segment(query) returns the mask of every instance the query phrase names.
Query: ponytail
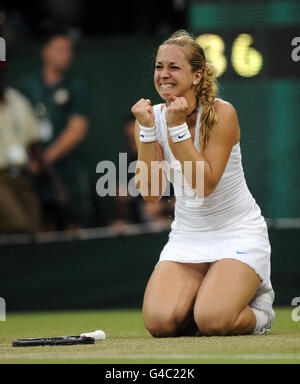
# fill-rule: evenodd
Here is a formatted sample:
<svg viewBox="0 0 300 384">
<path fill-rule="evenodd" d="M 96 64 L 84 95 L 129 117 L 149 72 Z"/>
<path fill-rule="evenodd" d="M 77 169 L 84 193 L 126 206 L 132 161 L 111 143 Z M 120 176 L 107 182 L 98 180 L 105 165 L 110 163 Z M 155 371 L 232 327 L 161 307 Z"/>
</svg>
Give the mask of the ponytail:
<svg viewBox="0 0 300 384">
<path fill-rule="evenodd" d="M 214 101 L 218 92 L 218 88 L 215 79 L 215 72 L 214 68 L 210 63 L 206 63 L 203 76 L 198 87 L 196 91 L 196 95 L 198 95 L 199 100 L 203 107 L 203 111 L 201 117 L 200 140 L 199 144 L 202 152 L 203 152 L 207 144 L 210 137 L 212 128 L 217 123 L 218 117 L 214 105 Z"/>
</svg>

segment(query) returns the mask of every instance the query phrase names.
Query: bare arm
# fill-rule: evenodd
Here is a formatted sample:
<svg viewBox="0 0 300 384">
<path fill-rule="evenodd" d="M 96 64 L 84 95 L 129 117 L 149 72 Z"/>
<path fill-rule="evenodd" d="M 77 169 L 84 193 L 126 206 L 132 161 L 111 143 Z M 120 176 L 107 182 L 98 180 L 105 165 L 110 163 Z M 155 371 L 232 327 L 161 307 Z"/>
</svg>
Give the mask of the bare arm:
<svg viewBox="0 0 300 384">
<path fill-rule="evenodd" d="M 239 126 L 236 111 L 232 105 L 223 101 L 218 101 L 215 105 L 219 119 L 215 127 L 213 127 L 212 134 L 204 152 L 199 154 L 194 145 L 191 139 L 175 143 L 171 142 L 171 138 L 168 139 L 175 157 L 180 161 L 184 173 L 188 182 L 195 191 L 198 197 L 201 190 L 196 184 L 196 161 L 202 161 L 204 165 L 204 196 L 207 196 L 213 192 L 221 178 L 224 171 L 233 146 L 239 138 Z M 187 168 L 184 167 L 184 162 L 191 162 L 192 166 L 192 174 L 188 173 Z M 172 127 L 172 119 L 171 117 L 170 122 Z"/>
<path fill-rule="evenodd" d="M 53 163 L 58 160 L 62 158 L 68 154 L 85 138 L 88 128 L 88 121 L 86 118 L 79 116 L 74 116 L 70 118 L 70 119 L 66 127 L 61 134 L 54 143 L 47 148 L 44 153 L 45 160 L 50 163 Z"/>
<path fill-rule="evenodd" d="M 155 121 L 152 107 L 151 106 L 151 101 L 142 99 L 132 107 L 132 112 L 137 118 L 135 126 L 135 138 L 138 151 L 138 161 L 136 171 L 136 185 L 143 197 L 145 201 L 154 202 L 160 199 L 164 192 L 166 184 L 165 176 L 159 164 L 163 159 L 163 154 L 160 146 L 157 141 L 146 143 L 140 141 L 140 131 L 139 124 L 150 127 L 154 125 Z"/>
<path fill-rule="evenodd" d="M 159 163 L 163 161 L 163 154 L 162 150 L 160 146 L 157 142 L 149 143 L 141 143 L 139 140 L 139 124 L 137 121 L 136 126 L 135 136 L 138 149 L 138 161 L 142 162 L 145 166 L 139 165 L 138 163 L 136 171 L 137 188 L 141 193 L 145 201 L 152 202 L 158 201 L 162 196 L 164 192 L 166 186 L 166 182 L 165 177 L 162 170 L 159 166 Z"/>
</svg>

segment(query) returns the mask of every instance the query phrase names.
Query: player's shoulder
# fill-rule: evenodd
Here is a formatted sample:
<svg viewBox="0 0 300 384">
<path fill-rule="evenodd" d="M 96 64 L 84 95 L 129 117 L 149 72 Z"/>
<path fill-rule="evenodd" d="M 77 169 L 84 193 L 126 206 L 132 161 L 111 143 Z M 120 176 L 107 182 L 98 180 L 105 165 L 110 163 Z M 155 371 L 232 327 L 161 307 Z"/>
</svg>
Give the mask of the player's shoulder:
<svg viewBox="0 0 300 384">
<path fill-rule="evenodd" d="M 231 120 L 237 121 L 238 119 L 237 112 L 234 106 L 230 103 L 222 99 L 216 98 L 214 102 L 214 107 L 219 119 L 219 121 L 227 121 Z"/>
<path fill-rule="evenodd" d="M 216 111 L 219 116 L 230 118 L 231 117 L 236 117 L 237 115 L 236 109 L 235 108 L 231 103 L 219 98 L 216 98 L 214 102 L 214 106 Z"/>
<path fill-rule="evenodd" d="M 229 141 L 233 136 L 237 140 L 239 133 L 239 125 L 238 120 L 237 113 L 233 105 L 230 103 L 221 99 L 215 99 L 214 106 L 215 106 L 215 110 L 217 114 L 217 123 L 214 129 L 214 134 L 218 136 L 224 141 L 227 137 Z"/>
</svg>

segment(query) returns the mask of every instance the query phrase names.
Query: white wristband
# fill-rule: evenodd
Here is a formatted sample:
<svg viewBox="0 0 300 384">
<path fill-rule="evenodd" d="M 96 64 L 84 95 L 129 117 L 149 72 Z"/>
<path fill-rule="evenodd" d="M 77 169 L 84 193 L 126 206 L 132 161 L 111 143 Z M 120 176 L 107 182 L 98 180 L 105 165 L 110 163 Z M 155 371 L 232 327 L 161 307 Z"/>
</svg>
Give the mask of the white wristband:
<svg viewBox="0 0 300 384">
<path fill-rule="evenodd" d="M 152 127 L 145 127 L 141 125 L 139 125 L 140 131 L 140 142 L 148 143 L 157 141 L 156 133 L 156 129 L 155 125 Z"/>
<path fill-rule="evenodd" d="M 187 140 L 187 139 L 191 138 L 191 135 L 189 131 L 188 126 L 186 123 L 182 124 L 182 125 L 174 127 L 169 127 L 168 129 L 173 142 L 175 143 Z"/>
</svg>

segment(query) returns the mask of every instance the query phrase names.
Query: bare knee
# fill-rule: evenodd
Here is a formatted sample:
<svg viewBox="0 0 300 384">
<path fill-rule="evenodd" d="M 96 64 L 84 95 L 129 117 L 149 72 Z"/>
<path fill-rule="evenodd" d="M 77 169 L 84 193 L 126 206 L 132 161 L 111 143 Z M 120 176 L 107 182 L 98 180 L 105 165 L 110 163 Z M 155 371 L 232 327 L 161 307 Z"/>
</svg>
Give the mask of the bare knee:
<svg viewBox="0 0 300 384">
<path fill-rule="evenodd" d="M 175 313 L 159 311 L 152 310 L 150 313 L 143 311 L 143 317 L 146 328 L 153 337 L 174 337 L 178 336 L 181 327 L 184 321 L 183 317 Z"/>
<path fill-rule="evenodd" d="M 194 314 L 196 324 L 203 335 L 208 336 L 222 336 L 229 335 L 234 327 L 234 319 L 230 316 L 228 316 L 221 312 L 217 311 L 204 310 Z"/>
</svg>

